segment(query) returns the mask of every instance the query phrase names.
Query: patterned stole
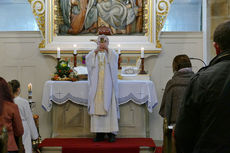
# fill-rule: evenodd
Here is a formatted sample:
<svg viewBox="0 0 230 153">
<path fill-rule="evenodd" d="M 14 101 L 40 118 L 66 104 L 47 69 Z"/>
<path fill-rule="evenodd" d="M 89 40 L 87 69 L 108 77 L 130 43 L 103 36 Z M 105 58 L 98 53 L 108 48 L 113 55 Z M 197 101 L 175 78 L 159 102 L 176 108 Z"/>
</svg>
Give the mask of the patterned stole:
<svg viewBox="0 0 230 153">
<path fill-rule="evenodd" d="M 94 101 L 95 103 L 95 108 L 94 115 L 106 115 L 107 113 L 104 108 L 104 79 L 105 63 L 105 53 L 98 52 L 98 71 L 99 69 L 98 76 L 98 80 L 97 89 Z"/>
</svg>

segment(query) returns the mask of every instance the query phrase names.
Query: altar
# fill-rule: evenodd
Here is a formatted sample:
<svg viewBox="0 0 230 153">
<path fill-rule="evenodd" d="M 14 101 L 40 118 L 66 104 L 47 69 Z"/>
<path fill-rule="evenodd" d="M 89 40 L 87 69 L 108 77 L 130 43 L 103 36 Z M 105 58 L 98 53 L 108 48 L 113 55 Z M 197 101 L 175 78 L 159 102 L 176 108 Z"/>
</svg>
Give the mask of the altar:
<svg viewBox="0 0 230 153">
<path fill-rule="evenodd" d="M 93 135 L 90 131 L 90 117 L 87 110 L 88 100 L 87 101 L 88 93 L 88 81 L 79 81 L 75 82 L 67 81 L 47 81 L 44 86 L 43 93 L 42 103 L 42 107 L 47 111 L 52 111 L 52 129 L 53 129 L 51 137 L 93 137 Z M 118 80 L 119 92 L 119 103 L 120 109 L 119 132 L 118 137 L 149 137 L 149 120 L 148 116 L 156 105 L 158 103 L 154 83 L 149 80 Z"/>
</svg>

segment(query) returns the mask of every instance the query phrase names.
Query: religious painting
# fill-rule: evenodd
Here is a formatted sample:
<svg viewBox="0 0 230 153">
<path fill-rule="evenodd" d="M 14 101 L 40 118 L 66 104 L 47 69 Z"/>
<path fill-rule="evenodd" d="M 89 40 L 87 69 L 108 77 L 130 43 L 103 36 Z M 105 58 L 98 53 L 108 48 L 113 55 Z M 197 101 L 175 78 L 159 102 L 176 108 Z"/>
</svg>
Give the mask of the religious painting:
<svg viewBox="0 0 230 153">
<path fill-rule="evenodd" d="M 58 35 L 94 35 L 98 33 L 98 27 L 105 26 L 110 28 L 112 32 L 112 35 L 144 35 L 145 30 L 143 26 L 144 20 L 143 22 L 144 16 L 143 18 L 144 12 L 143 5 L 147 0 L 58 0 L 59 4 L 59 11 L 57 15 L 60 16 L 59 25 L 57 31 L 56 31 Z"/>
<path fill-rule="evenodd" d="M 39 46 L 42 53 L 56 53 L 57 48 L 60 48 L 62 52 L 68 54 L 73 52 L 74 46 L 77 46 L 78 54 L 86 54 L 91 50 L 95 48 L 95 43 L 91 40 L 95 40 L 100 32 L 101 27 L 105 27 L 111 31 L 109 38 L 110 42 L 109 47 L 121 51 L 122 54 L 140 54 L 141 47 L 142 49 L 143 47 L 145 55 L 159 54 L 162 48 L 159 38 L 162 29 L 167 16 L 170 9 L 170 5 L 174 0 L 46 0 L 28 0 L 31 4 L 32 9 L 42 35 L 43 39 Z"/>
</svg>

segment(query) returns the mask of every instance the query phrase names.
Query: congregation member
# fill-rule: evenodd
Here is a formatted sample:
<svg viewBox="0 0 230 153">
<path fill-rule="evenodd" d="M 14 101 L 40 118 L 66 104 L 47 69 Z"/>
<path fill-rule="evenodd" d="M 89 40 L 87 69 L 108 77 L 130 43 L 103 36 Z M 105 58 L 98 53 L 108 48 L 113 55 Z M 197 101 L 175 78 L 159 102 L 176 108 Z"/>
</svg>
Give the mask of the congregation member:
<svg viewBox="0 0 230 153">
<path fill-rule="evenodd" d="M 183 100 L 183 96 L 186 88 L 189 83 L 190 79 L 194 74 L 192 70 L 192 65 L 188 56 L 184 54 L 182 54 L 174 57 L 172 64 L 173 73 L 174 73 L 173 77 L 167 82 L 163 96 L 163 97 L 159 113 L 163 118 L 167 118 L 168 125 L 172 124 L 173 126 L 176 122 L 181 102 Z"/>
<path fill-rule="evenodd" d="M 31 110 L 29 104 L 29 102 L 25 99 L 19 96 L 21 91 L 20 86 L 20 82 L 17 80 L 12 80 L 8 83 L 11 85 L 14 98 L 14 103 L 18 105 L 19 110 L 23 125 L 24 131 L 24 133 L 22 137 L 22 141 L 24 146 L 25 152 L 26 153 L 32 153 L 32 140 L 36 140 L 38 137 L 38 132 L 36 127 L 35 124 Z"/>
<path fill-rule="evenodd" d="M 1 77 L 0 78 L 0 131 L 2 131 L 2 127 L 6 127 L 8 136 L 8 146 L 7 144 L 8 153 L 18 153 L 18 147 L 16 142 L 15 137 L 19 137 L 23 135 L 24 130 L 23 129 L 22 121 L 20 115 L 18 107 L 15 103 L 14 105 L 13 97 L 10 90 L 8 83 Z"/>
<path fill-rule="evenodd" d="M 213 58 L 208 66 L 201 69 L 199 71 L 196 75 L 193 76 L 185 94 L 184 100 L 183 100 L 178 118 L 176 124 L 175 135 L 178 151 L 184 153 L 230 153 L 230 107 L 230 21 L 227 21 L 217 26 L 215 30 L 213 38 L 213 45 L 216 51 L 217 55 Z"/>
<path fill-rule="evenodd" d="M 118 105 L 118 85 L 117 81 L 118 67 L 118 55 L 115 51 L 108 48 L 109 40 L 107 36 L 103 35 L 99 35 L 97 41 L 97 48 L 91 51 L 86 57 L 86 63 L 88 71 L 88 82 L 89 86 L 88 103 L 88 110 L 91 117 L 91 132 L 96 133 L 96 138 L 93 140 L 97 142 L 99 141 L 103 141 L 106 134 L 109 136 L 108 142 L 113 142 L 116 140 L 115 137 L 118 131 L 119 106 Z"/>
</svg>

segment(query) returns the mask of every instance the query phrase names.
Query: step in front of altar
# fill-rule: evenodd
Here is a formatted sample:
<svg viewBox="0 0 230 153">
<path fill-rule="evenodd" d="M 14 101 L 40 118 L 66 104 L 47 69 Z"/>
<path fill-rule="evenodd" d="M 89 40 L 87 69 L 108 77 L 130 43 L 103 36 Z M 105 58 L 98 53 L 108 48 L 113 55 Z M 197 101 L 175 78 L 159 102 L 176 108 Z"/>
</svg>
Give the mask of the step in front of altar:
<svg viewBox="0 0 230 153">
<path fill-rule="evenodd" d="M 62 153 L 62 147 L 42 147 L 41 152 L 42 153 Z M 150 147 L 146 147 L 142 146 L 144 147 L 140 147 L 140 153 L 154 153 L 155 149 L 155 148 Z"/>
<path fill-rule="evenodd" d="M 118 153 L 116 152 L 123 153 L 154 153 L 156 147 L 154 141 L 150 138 L 117 138 L 117 142 L 111 143 L 107 142 L 106 140 L 102 142 L 93 142 L 93 138 L 48 138 L 43 141 L 40 145 L 40 149 L 42 153 L 73 153 L 77 152 L 86 153 L 90 153 L 95 152 L 95 153 L 99 152 L 106 153 Z"/>
</svg>

